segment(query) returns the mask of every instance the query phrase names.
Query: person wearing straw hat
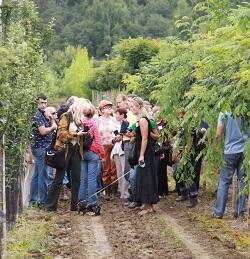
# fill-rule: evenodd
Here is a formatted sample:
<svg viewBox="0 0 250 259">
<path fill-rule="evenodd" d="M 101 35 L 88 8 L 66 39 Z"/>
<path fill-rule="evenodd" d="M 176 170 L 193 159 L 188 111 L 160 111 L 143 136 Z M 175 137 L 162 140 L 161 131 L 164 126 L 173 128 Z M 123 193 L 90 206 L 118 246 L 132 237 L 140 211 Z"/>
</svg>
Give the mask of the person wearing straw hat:
<svg viewBox="0 0 250 259">
<path fill-rule="evenodd" d="M 107 100 L 102 100 L 99 104 L 99 110 L 101 115 L 99 121 L 99 129 L 102 139 L 102 141 L 104 149 L 105 156 L 103 162 L 103 173 L 102 178 L 104 186 L 108 186 L 109 184 L 117 179 L 116 168 L 114 160 L 111 157 L 111 153 L 113 146 L 112 139 L 113 141 L 113 133 L 117 128 L 117 124 L 116 120 L 113 116 L 112 102 L 111 102 Z M 107 196 L 108 200 L 112 194 L 116 194 L 117 192 L 117 185 L 112 185 L 105 191 L 108 197 Z"/>
</svg>

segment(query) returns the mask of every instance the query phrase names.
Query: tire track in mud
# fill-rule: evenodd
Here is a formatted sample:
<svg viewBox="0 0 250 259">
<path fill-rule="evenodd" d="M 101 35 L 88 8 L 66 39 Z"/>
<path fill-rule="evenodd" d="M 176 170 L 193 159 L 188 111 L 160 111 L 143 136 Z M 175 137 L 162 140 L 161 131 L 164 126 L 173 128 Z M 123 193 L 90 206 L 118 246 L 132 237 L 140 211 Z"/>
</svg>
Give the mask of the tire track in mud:
<svg viewBox="0 0 250 259">
<path fill-rule="evenodd" d="M 217 240 L 212 239 L 209 235 L 193 226 L 195 223 L 190 221 L 187 216 L 187 211 L 182 210 L 179 204 L 173 204 L 172 200 L 168 198 L 161 201 L 157 206 L 157 212 L 141 217 L 137 216 L 138 210 L 131 210 L 123 206 L 121 202 L 118 198 L 109 203 L 101 198 L 102 206 L 101 216 L 97 217 L 93 217 L 86 215 L 79 215 L 76 213 L 65 212 L 66 208 L 60 209 L 58 217 L 58 230 L 56 235 L 57 245 L 57 259 L 69 259 L 73 258 L 80 259 L 88 258 L 92 259 L 102 259 L 108 258 L 113 259 L 135 259 L 160 258 L 187 259 L 196 258 L 207 259 L 248 258 L 238 254 L 236 250 L 227 248 Z"/>
<path fill-rule="evenodd" d="M 68 208 L 68 203 L 62 202 L 60 207 L 57 213 L 56 218 L 56 231 L 53 236 L 53 242 L 55 242 L 55 247 L 53 253 L 55 255 L 54 259 L 100 259 L 114 259 L 112 249 L 110 245 L 103 226 L 101 217 L 94 217 L 86 215 L 79 215 L 75 212 L 69 212 L 67 208 Z"/>
<path fill-rule="evenodd" d="M 163 220 L 168 228 L 171 228 L 174 234 L 187 248 L 192 254 L 193 256 L 193 258 L 202 259 L 215 259 L 215 257 L 210 255 L 209 254 L 201 245 L 199 245 L 197 241 L 192 237 L 186 233 L 183 229 L 177 222 L 175 219 L 165 213 L 161 215 L 160 215 L 162 220 Z"/>
<path fill-rule="evenodd" d="M 112 243 L 115 258 L 146 258 L 177 258 L 188 259 L 195 258 L 187 247 L 182 243 L 171 229 L 166 227 L 166 223 L 158 218 L 163 216 L 161 212 L 140 217 L 137 214 L 139 210 L 131 210 L 122 206 L 121 201 L 117 200 L 115 202 L 105 203 L 103 206 L 103 220 L 106 231 L 111 245 Z"/>
<path fill-rule="evenodd" d="M 109 244 L 100 216 L 96 217 L 86 216 L 88 215 L 82 216 L 76 215 L 78 216 L 74 216 L 72 224 L 73 224 L 73 229 L 75 234 L 76 234 L 81 238 L 82 242 L 82 247 L 84 250 L 85 254 L 85 258 L 91 259 L 95 259 L 100 258 L 100 259 L 109 258 L 111 259 L 114 258 L 112 252 L 111 246 Z"/>
<path fill-rule="evenodd" d="M 169 195 L 158 204 L 159 208 L 164 212 L 165 221 L 170 220 L 172 224 L 176 226 L 176 229 L 179 234 L 180 238 L 187 236 L 183 241 L 185 244 L 185 239 L 189 241 L 193 240 L 193 242 L 187 242 L 186 244 L 191 250 L 194 246 L 194 253 L 199 254 L 199 248 L 195 253 L 195 248 L 197 248 L 197 245 L 212 258 L 229 259 L 243 259 L 250 258 L 249 254 L 246 249 L 241 248 L 233 246 L 231 240 L 223 241 L 223 242 L 215 235 L 211 232 L 210 225 L 214 223 L 212 221 L 206 226 L 199 225 L 199 220 L 195 220 L 195 218 L 204 217 L 204 213 L 207 214 L 207 212 L 211 210 L 212 206 L 207 200 L 202 201 L 202 196 L 197 207 L 191 210 L 186 208 L 187 203 L 175 202 L 175 196 Z M 216 226 L 214 226 L 214 227 L 216 231 Z M 224 236 L 221 232 L 220 234 Z"/>
</svg>

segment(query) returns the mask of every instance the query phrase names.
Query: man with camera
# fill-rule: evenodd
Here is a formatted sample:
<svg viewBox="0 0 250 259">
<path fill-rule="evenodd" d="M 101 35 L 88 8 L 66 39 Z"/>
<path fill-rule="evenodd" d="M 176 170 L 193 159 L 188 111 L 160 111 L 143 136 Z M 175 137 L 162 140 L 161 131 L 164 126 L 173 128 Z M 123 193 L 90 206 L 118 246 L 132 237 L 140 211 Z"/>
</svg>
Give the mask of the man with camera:
<svg viewBox="0 0 250 259">
<path fill-rule="evenodd" d="M 46 149 L 50 144 L 52 140 L 53 132 L 56 130 L 57 126 L 54 120 L 51 120 L 45 116 L 45 110 L 47 106 L 47 97 L 42 93 L 37 96 L 38 108 L 34 118 L 34 122 L 33 126 L 34 126 L 32 133 L 33 137 L 33 141 L 31 147 L 32 154 L 35 160 L 35 168 L 32 177 L 30 186 L 30 190 L 29 205 L 31 206 L 36 205 L 40 206 L 40 205 L 44 204 L 47 198 L 47 180 L 49 168 L 45 163 L 45 155 Z"/>
</svg>

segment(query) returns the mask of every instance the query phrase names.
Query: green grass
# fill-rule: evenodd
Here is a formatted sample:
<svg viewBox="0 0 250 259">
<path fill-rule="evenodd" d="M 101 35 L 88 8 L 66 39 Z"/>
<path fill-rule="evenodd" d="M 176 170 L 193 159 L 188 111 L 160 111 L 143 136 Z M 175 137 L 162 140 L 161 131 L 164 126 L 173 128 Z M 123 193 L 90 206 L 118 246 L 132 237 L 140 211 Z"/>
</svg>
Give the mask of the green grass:
<svg viewBox="0 0 250 259">
<path fill-rule="evenodd" d="M 10 259 L 33 258 L 43 258 L 47 259 L 54 258 L 50 255 L 50 251 L 53 245 L 51 238 L 54 228 L 54 219 L 53 215 L 45 215 L 44 213 L 34 210 L 29 210 L 22 214 L 18 219 L 16 225 L 14 229 L 8 232 L 7 237 L 7 250 L 8 256 L 6 257 Z"/>
</svg>

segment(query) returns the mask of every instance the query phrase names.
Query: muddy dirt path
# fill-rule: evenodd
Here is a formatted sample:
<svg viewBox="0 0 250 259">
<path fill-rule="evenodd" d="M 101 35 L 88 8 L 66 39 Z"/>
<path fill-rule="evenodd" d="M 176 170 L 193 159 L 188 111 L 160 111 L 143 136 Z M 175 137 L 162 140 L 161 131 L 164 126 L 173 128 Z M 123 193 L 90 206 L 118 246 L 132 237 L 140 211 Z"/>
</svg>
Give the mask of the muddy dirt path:
<svg viewBox="0 0 250 259">
<path fill-rule="evenodd" d="M 174 197 L 168 196 L 160 201 L 157 207 L 157 213 L 152 214 L 141 217 L 137 216 L 138 210 L 131 210 L 123 206 L 121 202 L 118 198 L 108 202 L 101 198 L 102 210 L 102 214 L 98 217 L 94 217 L 86 215 L 82 216 L 67 210 L 67 203 L 63 201 L 61 207 L 57 214 L 57 222 L 56 231 L 53 237 L 55 244 L 53 253 L 55 258 L 77 258 L 75 259 L 93 258 L 97 259 L 102 258 L 174 258 L 176 259 L 201 258 L 207 259 L 210 258 L 250 258 L 250 251 L 240 249 L 229 243 L 225 243 L 212 236 L 205 230 L 196 226 L 197 222 L 190 219 L 190 212 L 183 209 L 183 205 L 178 204 L 174 201 Z"/>
</svg>

